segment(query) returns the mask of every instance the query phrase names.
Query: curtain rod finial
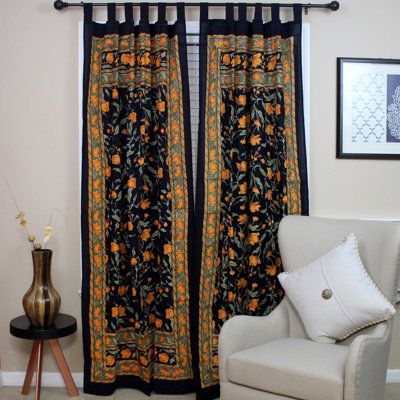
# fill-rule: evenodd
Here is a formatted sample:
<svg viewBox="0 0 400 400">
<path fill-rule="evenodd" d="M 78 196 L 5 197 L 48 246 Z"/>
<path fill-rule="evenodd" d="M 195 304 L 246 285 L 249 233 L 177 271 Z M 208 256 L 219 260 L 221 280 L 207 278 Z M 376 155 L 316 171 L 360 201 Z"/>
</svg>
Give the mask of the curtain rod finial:
<svg viewBox="0 0 400 400">
<path fill-rule="evenodd" d="M 333 1 L 328 4 L 328 8 L 332 11 L 337 11 L 340 7 L 340 3 L 337 1 Z"/>
<path fill-rule="evenodd" d="M 54 3 L 54 7 L 55 9 L 60 11 L 61 10 L 68 7 L 68 3 L 65 2 L 61 0 L 56 0 Z"/>
</svg>

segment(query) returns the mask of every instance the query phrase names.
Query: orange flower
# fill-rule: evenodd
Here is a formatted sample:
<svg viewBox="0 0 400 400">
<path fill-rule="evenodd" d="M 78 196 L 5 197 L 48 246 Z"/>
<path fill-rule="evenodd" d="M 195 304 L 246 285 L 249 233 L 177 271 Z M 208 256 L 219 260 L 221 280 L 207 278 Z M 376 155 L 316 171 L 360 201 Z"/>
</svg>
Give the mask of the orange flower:
<svg viewBox="0 0 400 400">
<path fill-rule="evenodd" d="M 133 266 L 137 265 L 138 261 L 136 258 L 131 258 L 130 262 L 132 266 Z"/>
<path fill-rule="evenodd" d="M 222 309 L 218 310 L 218 318 L 221 320 L 226 319 L 228 315 L 226 311 Z"/>
<path fill-rule="evenodd" d="M 121 297 L 122 296 L 126 294 L 128 290 L 128 286 L 120 286 L 118 289 L 118 293 Z"/>
<path fill-rule="evenodd" d="M 130 60 L 130 58 L 129 53 L 125 53 L 123 54 L 122 54 L 120 59 L 121 59 L 122 64 L 128 64 Z"/>
<path fill-rule="evenodd" d="M 107 63 L 112 64 L 114 60 L 114 54 L 111 52 L 110 52 L 106 55 L 106 59 Z"/>
<path fill-rule="evenodd" d="M 238 119 L 238 127 L 242 129 L 245 128 L 246 128 L 246 123 L 247 119 L 246 116 L 242 116 L 242 117 Z"/>
<path fill-rule="evenodd" d="M 246 161 L 242 161 L 239 163 L 237 163 L 237 167 L 240 171 L 245 172 L 247 171 L 247 163 Z"/>
<path fill-rule="evenodd" d="M 106 358 L 106 362 L 108 366 L 113 366 L 115 364 L 115 360 L 114 356 L 110 355 L 109 354 Z"/>
<path fill-rule="evenodd" d="M 119 165 L 121 161 L 120 158 L 121 157 L 117 154 L 116 154 L 112 156 L 112 164 L 117 165 Z"/>
<path fill-rule="evenodd" d="M 153 253 L 149 251 L 145 251 L 144 253 L 143 251 L 143 260 L 145 261 L 149 261 L 154 258 L 154 257 Z"/>
<path fill-rule="evenodd" d="M 157 110 L 161 112 L 165 112 L 165 102 L 160 100 L 157 100 L 156 102 L 156 106 Z"/>
<path fill-rule="evenodd" d="M 101 164 L 99 160 L 98 159 L 94 159 L 93 161 L 93 165 L 96 171 L 99 171 L 101 168 Z"/>
<path fill-rule="evenodd" d="M 253 146 L 257 145 L 261 143 L 261 137 L 258 135 L 251 135 L 250 140 L 251 145 Z"/>
<path fill-rule="evenodd" d="M 274 108 L 272 104 L 270 103 L 266 103 L 265 106 L 265 111 L 266 111 L 268 115 L 270 115 L 274 113 Z"/>
<path fill-rule="evenodd" d="M 136 178 L 130 178 L 127 183 L 129 188 L 136 188 Z"/>
<path fill-rule="evenodd" d="M 258 212 L 260 208 L 260 206 L 259 202 L 251 202 L 249 208 L 252 213 Z"/>
<path fill-rule="evenodd" d="M 276 274 L 276 267 L 273 265 L 268 265 L 266 268 L 266 274 L 270 276 L 275 276 Z"/>
<path fill-rule="evenodd" d="M 249 304 L 248 307 L 250 311 L 256 311 L 258 307 L 258 299 L 252 299 Z"/>
<path fill-rule="evenodd" d="M 273 135 L 274 131 L 274 126 L 270 124 L 266 126 L 265 129 L 265 133 L 268 135 Z"/>
<path fill-rule="evenodd" d="M 171 319 L 174 315 L 174 313 L 173 309 L 169 308 L 167 309 L 166 310 L 166 317 L 167 319 Z"/>
<path fill-rule="evenodd" d="M 118 309 L 118 316 L 121 317 L 125 316 L 125 307 L 119 306 Z"/>
<path fill-rule="evenodd" d="M 161 328 L 163 323 L 162 320 L 157 318 L 155 321 L 155 324 L 156 328 Z"/>
<path fill-rule="evenodd" d="M 262 54 L 260 53 L 255 53 L 252 58 L 252 67 L 255 68 L 256 68 L 262 64 Z"/>
<path fill-rule="evenodd" d="M 222 179 L 224 180 L 228 180 L 230 177 L 230 171 L 227 169 L 226 169 L 222 171 Z"/>
<path fill-rule="evenodd" d="M 146 357 L 142 356 L 140 356 L 140 362 L 143 366 L 147 366 L 148 365 L 148 361 Z"/>
<path fill-rule="evenodd" d="M 132 353 L 131 350 L 127 349 L 125 349 L 121 351 L 121 356 L 123 359 L 127 359 L 130 358 Z"/>
<path fill-rule="evenodd" d="M 112 317 L 114 317 L 114 318 L 118 316 L 118 307 L 112 307 Z"/>
<path fill-rule="evenodd" d="M 128 118 L 130 121 L 135 123 L 137 120 L 137 113 L 135 112 L 131 112 L 128 117 Z"/>
<path fill-rule="evenodd" d="M 119 251 L 119 245 L 117 243 L 113 242 L 111 242 L 111 252 L 115 253 Z"/>
<path fill-rule="evenodd" d="M 241 214 L 243 215 L 239 215 L 238 220 L 239 224 L 244 224 L 248 222 L 248 215 L 246 214 Z"/>
<path fill-rule="evenodd" d="M 169 356 L 167 354 L 163 353 L 159 353 L 158 356 L 159 361 L 162 363 L 168 363 L 169 359 Z"/>
<path fill-rule="evenodd" d="M 247 101 L 246 95 L 239 95 L 236 99 L 236 103 L 241 106 L 245 106 L 246 105 L 246 101 Z"/>
<path fill-rule="evenodd" d="M 247 284 L 247 280 L 244 278 L 240 278 L 237 283 L 238 288 L 242 288 L 246 287 Z"/>
<path fill-rule="evenodd" d="M 164 254 L 166 254 L 167 255 L 172 253 L 172 248 L 171 244 L 164 244 Z"/>
<path fill-rule="evenodd" d="M 147 295 L 146 302 L 147 304 L 151 304 L 153 303 L 155 299 L 154 294 L 155 293 L 151 292 Z"/>
<path fill-rule="evenodd" d="M 227 53 L 223 55 L 223 59 L 222 60 L 225 65 L 230 65 L 231 59 L 230 54 Z"/>
<path fill-rule="evenodd" d="M 150 208 L 151 203 L 149 199 L 142 199 L 140 203 L 140 208 L 144 210 Z"/>
<path fill-rule="evenodd" d="M 112 97 L 113 99 L 117 99 L 119 94 L 118 91 L 118 89 L 114 88 L 112 91 Z"/>
<path fill-rule="evenodd" d="M 144 229 L 141 235 L 141 239 L 144 241 L 147 241 L 151 236 L 150 229 Z"/>
<path fill-rule="evenodd" d="M 250 234 L 249 233 L 248 240 L 249 244 L 252 245 L 257 244 L 259 241 L 259 232 L 254 232 Z"/>
<path fill-rule="evenodd" d="M 269 71 L 270 71 L 274 70 L 276 66 L 277 60 L 276 56 L 275 57 L 274 55 L 268 63 L 268 67 L 267 67 Z"/>
<path fill-rule="evenodd" d="M 252 255 L 249 258 L 249 262 L 250 266 L 257 266 L 260 262 L 260 261 L 259 257 Z"/>
<path fill-rule="evenodd" d="M 243 195 L 247 193 L 248 189 L 248 185 L 246 181 L 245 183 L 239 185 L 239 190 L 240 188 L 239 194 Z"/>
<path fill-rule="evenodd" d="M 107 112 L 111 109 L 109 107 L 109 102 L 103 102 L 101 108 L 103 112 Z"/>
</svg>

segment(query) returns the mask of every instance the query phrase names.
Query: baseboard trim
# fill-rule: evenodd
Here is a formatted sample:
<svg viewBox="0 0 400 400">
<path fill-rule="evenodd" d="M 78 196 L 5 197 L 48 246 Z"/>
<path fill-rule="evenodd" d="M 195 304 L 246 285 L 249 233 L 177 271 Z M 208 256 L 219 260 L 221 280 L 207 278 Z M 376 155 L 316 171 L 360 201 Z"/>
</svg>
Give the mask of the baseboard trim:
<svg viewBox="0 0 400 400">
<path fill-rule="evenodd" d="M 387 383 L 400 383 L 400 369 L 388 369 L 387 373 L 386 382 Z"/>
<path fill-rule="evenodd" d="M 0 381 L 3 386 L 13 386 L 22 387 L 25 376 L 25 372 L 14 372 L 4 371 L 0 373 Z M 54 372 L 42 372 L 42 387 L 65 387 L 64 382 L 60 373 Z M 83 373 L 72 373 L 73 378 L 75 383 L 78 388 L 83 388 Z M 35 380 L 35 373 L 32 382 L 33 387 Z"/>
<path fill-rule="evenodd" d="M 22 386 L 25 376 L 25 372 L 12 372 L 4 371 L 0 373 L 0 385 L 7 386 L 15 386 L 19 387 Z M 47 387 L 63 387 L 65 386 L 64 382 L 60 373 L 52 372 L 42 372 L 42 386 Z M 400 369 L 389 369 L 387 372 L 386 383 L 400 383 Z M 82 388 L 83 386 L 83 373 L 72 373 L 73 378 L 77 387 Z M 34 378 L 31 384 L 34 385 Z"/>
</svg>

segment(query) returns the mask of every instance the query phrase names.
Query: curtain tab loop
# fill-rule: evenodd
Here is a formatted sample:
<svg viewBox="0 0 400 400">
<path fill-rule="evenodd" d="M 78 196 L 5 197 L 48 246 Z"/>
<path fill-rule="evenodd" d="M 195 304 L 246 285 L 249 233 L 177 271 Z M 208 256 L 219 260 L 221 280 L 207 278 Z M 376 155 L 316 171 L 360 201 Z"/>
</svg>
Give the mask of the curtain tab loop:
<svg viewBox="0 0 400 400">
<path fill-rule="evenodd" d="M 133 4 L 132 2 L 128 2 L 124 4 L 125 14 L 125 22 L 130 23 L 134 22 L 133 21 Z"/>
<path fill-rule="evenodd" d="M 209 4 L 207 3 L 202 3 L 204 2 L 200 3 L 200 23 L 205 22 L 207 22 L 208 18 L 208 10 Z"/>
<path fill-rule="evenodd" d="M 140 3 L 140 23 L 149 23 L 149 3 Z"/>
<path fill-rule="evenodd" d="M 294 21 L 300 23 L 302 22 L 302 4 L 298 3 L 294 4 L 293 7 Z"/>
<path fill-rule="evenodd" d="M 246 22 L 247 20 L 247 4 L 245 3 L 239 3 L 238 9 L 239 13 L 239 21 L 242 22 Z"/>
<path fill-rule="evenodd" d="M 226 11 L 225 17 L 227 21 L 232 22 L 234 19 L 234 4 L 232 3 L 226 3 L 226 8 L 225 13 Z"/>
<path fill-rule="evenodd" d="M 107 22 L 116 22 L 116 4 L 114 3 L 107 3 Z"/>
<path fill-rule="evenodd" d="M 166 23 L 166 3 L 159 3 L 158 6 L 158 22 L 161 23 Z"/>
<path fill-rule="evenodd" d="M 178 3 L 177 4 L 177 18 L 178 22 L 185 23 L 185 4 L 184 2 L 180 2 Z"/>
<path fill-rule="evenodd" d="M 280 8 L 279 4 L 276 3 L 271 5 L 271 16 L 272 22 L 280 23 Z"/>
<path fill-rule="evenodd" d="M 253 22 L 257 23 L 261 23 L 263 22 L 262 7 L 262 3 L 256 3 L 255 6 L 254 18 Z"/>
<path fill-rule="evenodd" d="M 91 3 L 84 3 L 83 7 L 84 9 L 84 22 L 92 22 L 93 10 L 93 4 Z"/>
</svg>

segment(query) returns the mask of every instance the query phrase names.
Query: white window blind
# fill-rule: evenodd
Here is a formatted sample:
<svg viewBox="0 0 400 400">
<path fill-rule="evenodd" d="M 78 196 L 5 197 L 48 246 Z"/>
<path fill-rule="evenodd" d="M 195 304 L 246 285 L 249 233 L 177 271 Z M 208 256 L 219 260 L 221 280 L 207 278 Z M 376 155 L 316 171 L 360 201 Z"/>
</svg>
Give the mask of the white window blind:
<svg viewBox="0 0 400 400">
<path fill-rule="evenodd" d="M 190 105 L 191 138 L 192 150 L 193 187 L 194 197 L 196 193 L 197 169 L 198 141 L 199 117 L 199 107 L 200 109 L 199 100 L 199 36 L 187 35 L 187 51 L 188 69 L 189 83 Z M 187 33 L 192 34 L 199 34 L 199 23 L 195 22 L 187 22 Z"/>
</svg>

